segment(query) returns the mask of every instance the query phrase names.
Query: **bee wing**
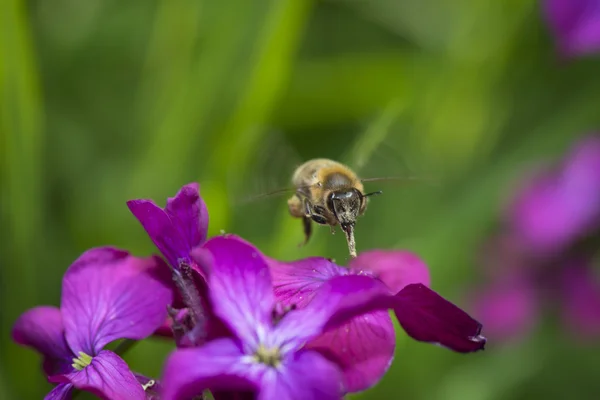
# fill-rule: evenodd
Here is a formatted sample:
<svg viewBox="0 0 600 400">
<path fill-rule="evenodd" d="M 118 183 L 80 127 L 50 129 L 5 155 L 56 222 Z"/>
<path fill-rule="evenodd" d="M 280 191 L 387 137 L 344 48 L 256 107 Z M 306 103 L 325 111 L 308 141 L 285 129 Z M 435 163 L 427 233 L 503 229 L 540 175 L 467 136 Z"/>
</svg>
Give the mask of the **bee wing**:
<svg viewBox="0 0 600 400">
<path fill-rule="evenodd" d="M 265 139 L 260 151 L 255 154 L 251 162 L 251 165 L 245 173 L 242 182 L 245 182 L 241 186 L 234 202 L 238 205 L 244 205 L 254 202 L 293 194 L 297 189 L 291 185 L 291 178 L 294 171 L 302 162 L 301 158 L 288 140 L 280 132 L 274 131 Z"/>
<path fill-rule="evenodd" d="M 413 160 L 409 159 L 409 155 L 399 149 L 407 149 L 407 136 L 401 133 L 406 130 L 402 120 L 402 107 L 399 101 L 392 101 L 382 111 L 364 130 L 355 140 L 343 157 L 343 161 L 356 172 L 363 182 L 378 182 L 401 183 L 419 182 L 435 184 L 436 180 L 427 174 L 412 172 L 421 168 L 415 166 L 418 155 Z"/>
<path fill-rule="evenodd" d="M 241 199 L 238 203 L 244 204 L 249 203 L 263 199 L 273 197 L 280 196 L 293 193 L 295 190 L 295 188 L 287 187 L 289 188 L 284 188 L 278 189 L 268 192 L 247 196 Z"/>
</svg>

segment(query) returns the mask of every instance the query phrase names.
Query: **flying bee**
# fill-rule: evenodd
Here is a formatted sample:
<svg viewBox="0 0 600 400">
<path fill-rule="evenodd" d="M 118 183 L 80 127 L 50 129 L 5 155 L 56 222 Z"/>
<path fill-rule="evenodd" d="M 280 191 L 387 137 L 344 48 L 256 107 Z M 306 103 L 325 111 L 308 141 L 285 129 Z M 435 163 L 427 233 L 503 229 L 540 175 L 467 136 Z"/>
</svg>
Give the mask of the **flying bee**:
<svg viewBox="0 0 600 400">
<path fill-rule="evenodd" d="M 381 194 L 381 190 L 365 194 L 362 181 L 348 166 L 332 160 L 323 158 L 310 160 L 299 166 L 295 171 L 292 178 L 292 183 L 295 188 L 295 193 L 288 201 L 289 212 L 293 217 L 302 218 L 305 239 L 303 244 L 307 244 L 312 232 L 312 222 L 323 225 L 330 225 L 333 234 L 335 226 L 339 225 L 346 236 L 350 257 L 356 257 L 356 247 L 354 235 L 354 231 L 357 218 L 365 213 L 369 196 Z"/>
</svg>

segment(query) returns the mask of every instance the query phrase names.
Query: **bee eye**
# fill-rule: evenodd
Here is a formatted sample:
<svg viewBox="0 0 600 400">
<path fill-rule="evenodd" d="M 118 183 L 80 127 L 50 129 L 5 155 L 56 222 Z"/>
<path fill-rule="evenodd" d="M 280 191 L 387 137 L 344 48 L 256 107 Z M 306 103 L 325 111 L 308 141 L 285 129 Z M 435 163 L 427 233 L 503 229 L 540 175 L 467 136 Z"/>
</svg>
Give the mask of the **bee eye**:
<svg viewBox="0 0 600 400">
<path fill-rule="evenodd" d="M 313 209 L 316 214 L 320 214 L 322 215 L 326 213 L 326 209 L 321 206 L 315 206 Z"/>
<path fill-rule="evenodd" d="M 317 214 L 312 214 L 314 215 L 311 215 L 312 220 L 319 224 L 327 224 L 327 222 L 325 218 Z"/>
</svg>

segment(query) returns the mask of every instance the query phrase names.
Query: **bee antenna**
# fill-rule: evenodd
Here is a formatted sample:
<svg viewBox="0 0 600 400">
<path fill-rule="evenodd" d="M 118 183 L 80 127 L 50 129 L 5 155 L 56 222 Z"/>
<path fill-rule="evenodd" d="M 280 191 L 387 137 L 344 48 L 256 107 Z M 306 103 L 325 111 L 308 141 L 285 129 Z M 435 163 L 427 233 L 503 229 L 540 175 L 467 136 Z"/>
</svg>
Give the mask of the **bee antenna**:
<svg viewBox="0 0 600 400">
<path fill-rule="evenodd" d="M 379 195 L 383 193 L 384 192 L 380 190 L 378 191 L 377 191 L 369 193 L 363 195 L 363 197 L 367 197 L 375 195 Z"/>
</svg>

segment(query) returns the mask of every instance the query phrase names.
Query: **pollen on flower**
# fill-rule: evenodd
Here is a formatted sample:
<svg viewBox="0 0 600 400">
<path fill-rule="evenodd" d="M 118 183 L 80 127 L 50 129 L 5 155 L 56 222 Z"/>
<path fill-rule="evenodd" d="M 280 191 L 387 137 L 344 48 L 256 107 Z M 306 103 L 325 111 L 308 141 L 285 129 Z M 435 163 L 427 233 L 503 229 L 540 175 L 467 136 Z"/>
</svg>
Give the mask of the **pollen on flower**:
<svg viewBox="0 0 600 400">
<path fill-rule="evenodd" d="M 142 384 L 142 387 L 144 391 L 146 391 L 154 386 L 156 382 L 155 380 L 149 380 L 146 384 Z"/>
<path fill-rule="evenodd" d="M 268 348 L 261 344 L 254 355 L 256 361 L 265 365 L 273 367 L 278 367 L 281 361 L 281 356 L 280 352 L 278 348 Z"/>
<path fill-rule="evenodd" d="M 73 358 L 73 362 L 72 367 L 77 370 L 80 371 L 82 370 L 90 364 L 93 358 L 85 353 L 80 351 L 79 353 L 79 357 L 75 358 Z"/>
</svg>

